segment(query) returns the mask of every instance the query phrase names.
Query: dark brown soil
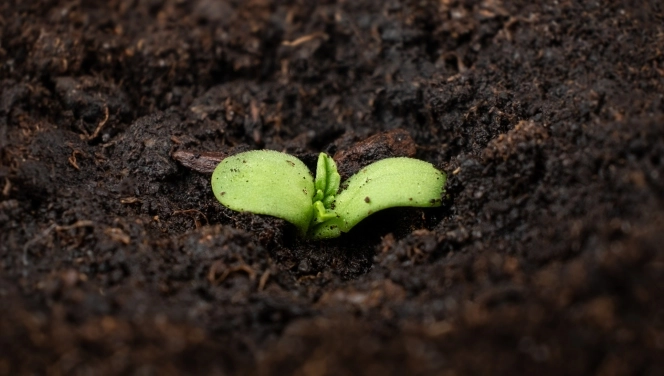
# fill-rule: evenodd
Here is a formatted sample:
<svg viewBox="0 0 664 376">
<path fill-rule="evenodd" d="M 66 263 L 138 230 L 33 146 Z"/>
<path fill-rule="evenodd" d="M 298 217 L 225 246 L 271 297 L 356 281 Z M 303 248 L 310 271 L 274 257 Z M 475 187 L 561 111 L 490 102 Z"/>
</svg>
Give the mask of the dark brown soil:
<svg viewBox="0 0 664 376">
<path fill-rule="evenodd" d="M 664 6 L 661 0 L 629 1 L 427 1 L 109 0 L 4 0 L 0 6 L 0 375 L 38 374 L 437 375 L 664 375 Z M 290 225 L 280 220 L 232 212 L 214 201 L 208 176 L 178 162 L 173 152 L 226 153 L 262 148 L 288 151 L 311 165 L 320 150 L 340 157 L 346 174 L 373 159 L 410 152 L 449 173 L 448 196 L 440 209 L 392 209 L 374 215 L 344 237 L 324 243 L 299 240 Z M 415 149 L 392 142 L 397 128 L 414 139 Z"/>
</svg>

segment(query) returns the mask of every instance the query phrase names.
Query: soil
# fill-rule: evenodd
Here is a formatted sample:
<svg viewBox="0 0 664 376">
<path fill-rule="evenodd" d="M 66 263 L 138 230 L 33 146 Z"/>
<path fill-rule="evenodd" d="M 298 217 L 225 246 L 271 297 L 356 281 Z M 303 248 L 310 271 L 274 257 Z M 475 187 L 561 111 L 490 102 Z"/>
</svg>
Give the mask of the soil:
<svg viewBox="0 0 664 376">
<path fill-rule="evenodd" d="M 399 375 L 533 374 L 548 375 L 663 375 L 664 369 L 664 4 L 660 1 L 424 1 L 112 0 L 108 1 L 6 0 L 0 6 L 0 161 L 0 375 L 40 374 Z M 430 162 L 448 173 L 447 195 L 438 209 L 397 208 L 376 213 L 340 239 L 318 242 L 299 239 L 288 222 L 229 210 L 214 200 L 205 168 L 200 173 L 175 155 L 226 155 L 255 148 L 290 152 L 311 165 L 321 150 L 338 157 L 345 176 L 373 160 L 405 153 Z"/>
</svg>

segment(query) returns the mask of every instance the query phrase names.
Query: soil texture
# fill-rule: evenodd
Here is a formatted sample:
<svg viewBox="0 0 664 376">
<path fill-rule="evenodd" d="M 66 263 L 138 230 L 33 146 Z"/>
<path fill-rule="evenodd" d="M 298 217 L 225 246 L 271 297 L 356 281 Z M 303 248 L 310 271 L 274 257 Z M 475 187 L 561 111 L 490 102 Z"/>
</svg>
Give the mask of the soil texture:
<svg viewBox="0 0 664 376">
<path fill-rule="evenodd" d="M 448 0 L 328 1 L 286 0 L 4 0 L 0 12 L 0 375 L 44 374 L 391 375 L 664 375 L 664 4 L 661 0 L 551 1 Z M 429 161 L 448 174 L 447 192 L 440 209 L 398 208 L 376 213 L 341 238 L 328 241 L 305 241 L 283 220 L 231 211 L 217 203 L 210 188 L 210 169 L 224 156 L 256 148 L 291 152 L 313 168 L 319 151 L 334 155 L 344 178 L 373 161 L 392 156 L 410 156 Z"/>
</svg>

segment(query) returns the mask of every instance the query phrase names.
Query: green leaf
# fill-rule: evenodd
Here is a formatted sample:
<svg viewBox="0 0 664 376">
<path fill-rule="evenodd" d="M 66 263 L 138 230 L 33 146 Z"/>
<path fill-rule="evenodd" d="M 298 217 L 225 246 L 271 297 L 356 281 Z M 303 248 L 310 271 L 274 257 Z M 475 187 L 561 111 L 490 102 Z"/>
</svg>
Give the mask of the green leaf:
<svg viewBox="0 0 664 376">
<path fill-rule="evenodd" d="M 317 164 L 315 183 L 316 194 L 314 198 L 314 202 L 319 201 L 323 201 L 325 208 L 328 208 L 337 192 L 340 184 L 340 176 L 337 170 L 336 164 L 333 159 L 324 153 L 320 153 Z"/>
<path fill-rule="evenodd" d="M 440 206 L 446 180 L 446 175 L 427 162 L 409 158 L 388 158 L 374 163 L 364 168 L 347 180 L 344 184 L 346 188 L 337 195 L 332 205 L 332 210 L 336 213 L 336 217 L 317 225 L 310 230 L 309 236 L 317 239 L 338 237 L 343 232 L 347 232 L 364 218 L 376 212 L 387 208 L 403 206 L 424 207 L 431 207 Z"/>
<path fill-rule="evenodd" d="M 336 215 L 330 208 L 333 201 L 338 190 L 340 182 L 340 176 L 337 171 L 336 162 L 325 153 L 320 153 L 318 160 L 314 187 L 315 185 L 316 193 L 313 199 L 314 212 L 312 224 L 319 224 L 336 217 Z"/>
<path fill-rule="evenodd" d="M 307 167 L 298 159 L 288 154 L 266 150 L 260 150 L 241 153 L 224 159 L 214 170 L 211 181 L 212 189 L 215 196 L 224 206 L 237 211 L 269 215 L 283 219 L 295 225 L 299 229 L 301 236 L 306 234 L 312 219 L 314 209 L 312 204 L 312 200 L 315 193 L 313 177 Z"/>
</svg>

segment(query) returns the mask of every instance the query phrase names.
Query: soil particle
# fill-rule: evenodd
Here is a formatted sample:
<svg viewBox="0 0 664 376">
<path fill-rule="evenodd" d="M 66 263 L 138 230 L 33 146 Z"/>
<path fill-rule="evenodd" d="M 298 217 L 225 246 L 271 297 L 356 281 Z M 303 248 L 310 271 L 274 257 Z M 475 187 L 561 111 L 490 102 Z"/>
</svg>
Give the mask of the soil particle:
<svg viewBox="0 0 664 376">
<path fill-rule="evenodd" d="M 173 133 L 178 124 L 176 117 L 171 114 L 158 114 L 138 119 L 127 131 L 129 137 L 119 142 L 118 146 L 115 150 L 124 162 L 126 167 L 131 169 L 131 172 L 146 174 L 152 178 L 163 178 L 175 172 L 175 164 L 169 159 L 169 153 L 172 142 L 169 137 L 169 133 Z"/>
<path fill-rule="evenodd" d="M 333 158 L 337 164 L 342 180 L 345 180 L 356 173 L 361 169 L 372 163 L 382 159 L 396 157 L 414 157 L 416 152 L 416 146 L 412 138 L 408 132 L 402 129 L 397 129 L 391 131 L 379 133 L 363 140 L 350 145 L 342 142 L 333 146 L 340 150 L 335 153 Z"/>
<path fill-rule="evenodd" d="M 72 124 L 83 124 L 83 129 L 87 134 L 88 139 L 93 139 L 101 133 L 106 143 L 117 130 L 111 131 L 120 122 L 127 119 L 132 111 L 128 99 L 121 89 L 116 86 L 112 85 L 93 77 L 82 77 L 78 78 L 68 77 L 56 77 L 55 82 L 55 90 L 63 105 L 63 114 L 68 117 L 63 121 Z M 100 125 L 106 127 L 102 130 L 96 130 Z"/>
</svg>

